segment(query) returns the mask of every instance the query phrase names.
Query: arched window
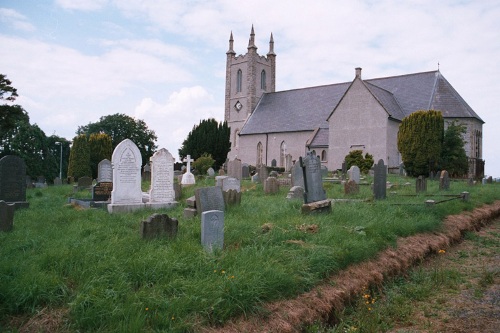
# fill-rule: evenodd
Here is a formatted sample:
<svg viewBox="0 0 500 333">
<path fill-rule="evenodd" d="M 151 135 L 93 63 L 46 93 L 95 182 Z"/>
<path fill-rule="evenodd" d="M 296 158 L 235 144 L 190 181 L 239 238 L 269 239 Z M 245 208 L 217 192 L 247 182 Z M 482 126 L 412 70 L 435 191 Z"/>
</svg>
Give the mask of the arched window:
<svg viewBox="0 0 500 333">
<path fill-rule="evenodd" d="M 237 73 L 237 84 L 236 89 L 237 87 L 237 92 L 241 92 L 242 90 L 242 71 L 240 68 Z"/>
<path fill-rule="evenodd" d="M 286 144 L 283 140 L 280 146 L 280 167 L 285 167 L 285 162 L 286 148 Z"/>
<path fill-rule="evenodd" d="M 264 163 L 262 163 L 263 157 L 263 146 L 261 142 L 259 142 L 257 146 L 257 155 L 256 166 L 260 166 Z"/>
<path fill-rule="evenodd" d="M 327 161 L 327 151 L 325 150 L 323 150 L 321 154 L 321 161 Z"/>
<path fill-rule="evenodd" d="M 261 88 L 262 90 L 266 90 L 266 74 L 265 70 L 262 70 L 261 75 Z"/>
</svg>

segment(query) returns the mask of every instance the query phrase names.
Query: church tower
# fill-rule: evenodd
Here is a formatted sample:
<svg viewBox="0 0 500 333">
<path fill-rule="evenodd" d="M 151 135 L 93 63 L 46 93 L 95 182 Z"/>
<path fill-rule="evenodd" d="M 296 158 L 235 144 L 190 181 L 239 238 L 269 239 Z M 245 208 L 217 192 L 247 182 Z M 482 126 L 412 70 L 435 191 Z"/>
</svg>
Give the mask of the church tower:
<svg viewBox="0 0 500 333">
<path fill-rule="evenodd" d="M 275 92 L 276 60 L 276 55 L 274 52 L 274 42 L 272 32 L 269 43 L 269 51 L 266 56 L 260 56 L 257 52 L 254 29 L 252 25 L 249 41 L 246 54 L 237 56 L 233 48 L 234 39 L 231 31 L 229 42 L 229 49 L 226 53 L 227 57 L 226 68 L 225 107 L 225 118 L 231 130 L 231 149 L 230 156 L 238 156 L 238 142 L 239 132 L 247 119 L 253 111 L 262 95 L 267 92 Z"/>
</svg>

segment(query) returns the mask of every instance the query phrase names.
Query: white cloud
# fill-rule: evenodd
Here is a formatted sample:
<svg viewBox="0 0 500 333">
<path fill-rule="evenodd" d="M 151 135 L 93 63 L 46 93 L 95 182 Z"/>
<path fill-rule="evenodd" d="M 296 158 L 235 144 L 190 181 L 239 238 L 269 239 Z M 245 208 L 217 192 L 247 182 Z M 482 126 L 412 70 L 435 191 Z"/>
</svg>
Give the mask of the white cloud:
<svg viewBox="0 0 500 333">
<path fill-rule="evenodd" d="M 60 6 L 65 9 L 72 10 L 93 11 L 98 10 L 104 7 L 108 2 L 108 0 L 56 0 L 56 3 Z"/>
<path fill-rule="evenodd" d="M 0 22 L 2 22 L 13 27 L 14 29 L 27 32 L 35 31 L 36 29 L 28 20 L 25 16 L 16 11 L 12 9 L 6 8 L 0 8 Z"/>
</svg>

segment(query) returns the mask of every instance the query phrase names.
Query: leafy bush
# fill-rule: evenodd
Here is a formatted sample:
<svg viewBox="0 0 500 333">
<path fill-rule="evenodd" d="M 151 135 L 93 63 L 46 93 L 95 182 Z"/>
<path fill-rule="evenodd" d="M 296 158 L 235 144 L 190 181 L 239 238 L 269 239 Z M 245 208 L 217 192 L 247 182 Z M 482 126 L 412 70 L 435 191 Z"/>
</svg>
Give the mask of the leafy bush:
<svg viewBox="0 0 500 333">
<path fill-rule="evenodd" d="M 194 162 L 193 163 L 193 167 L 197 170 L 199 175 L 204 175 L 207 173 L 208 169 L 214 165 L 215 161 L 210 154 L 205 153 Z"/>
<path fill-rule="evenodd" d="M 359 167 L 361 172 L 364 173 L 368 173 L 368 172 L 373 165 L 374 161 L 373 159 L 373 155 L 366 153 L 364 157 L 361 150 L 352 150 L 345 158 L 345 162 L 348 170 L 351 166 L 355 165 Z"/>
</svg>

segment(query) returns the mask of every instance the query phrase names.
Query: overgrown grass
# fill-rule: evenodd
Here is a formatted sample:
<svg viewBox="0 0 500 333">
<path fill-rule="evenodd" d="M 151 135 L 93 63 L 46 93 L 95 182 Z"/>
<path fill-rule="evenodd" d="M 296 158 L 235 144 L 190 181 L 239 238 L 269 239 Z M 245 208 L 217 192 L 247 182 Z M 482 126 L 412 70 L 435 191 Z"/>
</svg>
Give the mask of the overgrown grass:
<svg viewBox="0 0 500 333">
<path fill-rule="evenodd" d="M 453 182 L 449 193 L 471 192 L 471 201 L 454 200 L 429 208 L 422 204 L 431 194 L 440 195 L 436 182 L 429 182 L 427 195 L 403 196 L 414 193 L 414 181 L 408 178 L 391 177 L 392 183 L 402 185 L 388 191 L 388 199 L 373 202 L 370 187 L 364 185 L 356 198 L 369 200 L 365 202 L 334 203 L 332 214 L 300 215 L 301 201 L 286 201 L 287 188 L 282 188 L 277 195 L 264 195 L 261 185 L 243 181 L 242 205 L 228 208 L 225 214 L 225 249 L 208 255 L 200 245 L 200 218 L 183 218 L 184 199 L 194 194 L 194 187 L 185 188 L 180 204 L 176 209 L 161 211 L 179 220 L 179 232 L 174 240 L 161 239 L 146 241 L 139 237 L 139 224 L 155 211 L 143 210 L 128 214 L 110 214 L 100 208 L 83 210 L 67 204 L 67 198 L 74 195 L 71 185 L 28 190 L 30 208 L 16 212 L 13 232 L 0 234 L 0 331 L 16 330 L 8 324 L 12 317 L 30 315 L 43 308 L 68 308 L 68 328 L 73 331 L 90 332 L 190 332 L 204 325 L 221 325 L 232 317 L 240 315 L 263 314 L 262 303 L 292 297 L 311 288 L 325 277 L 350 265 L 374 257 L 378 251 L 395 244 L 396 238 L 423 232 L 429 232 L 439 229 L 444 216 L 473 208 L 500 198 L 497 185 L 468 187 L 463 182 Z M 324 184 L 329 198 L 345 198 L 340 184 Z M 213 186 L 213 179 L 198 180 L 198 186 Z M 401 186 L 408 181 L 412 182 L 412 186 Z"/>
</svg>

